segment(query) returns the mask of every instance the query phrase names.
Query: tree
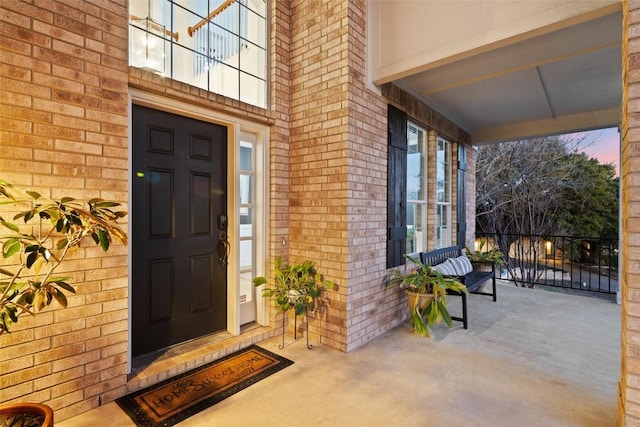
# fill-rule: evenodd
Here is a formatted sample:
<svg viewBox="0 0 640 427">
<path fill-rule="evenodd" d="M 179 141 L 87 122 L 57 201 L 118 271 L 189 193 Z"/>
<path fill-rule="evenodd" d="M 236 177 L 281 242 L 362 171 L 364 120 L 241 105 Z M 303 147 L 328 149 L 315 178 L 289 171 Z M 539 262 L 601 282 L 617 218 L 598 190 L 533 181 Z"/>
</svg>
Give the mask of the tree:
<svg viewBox="0 0 640 427">
<path fill-rule="evenodd" d="M 596 158 L 589 158 L 585 153 L 576 153 L 572 155 L 576 166 L 572 177 L 573 185 L 566 188 L 562 197 L 565 208 L 559 220 L 561 228 L 568 234 L 577 236 L 617 238 L 619 227 L 619 180 L 615 175 L 615 170 L 613 166 L 608 164 L 600 164 Z"/>
<path fill-rule="evenodd" d="M 506 255 L 513 255 L 507 265 L 517 284 L 533 283 L 541 276 L 543 269 L 538 267 L 544 248 L 542 236 L 569 234 L 593 237 L 617 235 L 618 223 L 618 190 L 613 167 L 609 165 L 600 165 L 596 159 L 590 159 L 584 154 L 574 150 L 583 141 L 563 139 L 557 136 L 526 140 L 483 146 L 479 149 L 476 166 L 477 174 L 477 229 L 482 232 L 496 235 L 500 250 Z M 530 240 L 520 239 L 522 235 L 531 236 Z"/>
<path fill-rule="evenodd" d="M 479 229 L 487 233 L 514 234 L 549 234 L 556 229 L 557 212 L 562 207 L 561 196 L 572 174 L 572 163 L 565 147 L 557 137 L 548 137 L 483 146 L 479 150 L 477 161 L 477 219 Z"/>
<path fill-rule="evenodd" d="M 619 226 L 619 181 L 615 176 L 614 166 L 599 163 L 597 159 L 589 157 L 583 153 L 577 153 L 573 155 L 577 166 L 573 179 L 574 185 L 567 188 L 563 197 L 565 207 L 559 219 L 559 226 L 565 230 L 565 234 L 576 237 L 568 252 L 571 260 L 601 265 L 608 264 L 611 260 L 617 266 L 616 259 L 608 248 L 617 247 L 611 240 L 617 241 Z M 609 256 L 602 257 L 603 253 Z"/>
</svg>

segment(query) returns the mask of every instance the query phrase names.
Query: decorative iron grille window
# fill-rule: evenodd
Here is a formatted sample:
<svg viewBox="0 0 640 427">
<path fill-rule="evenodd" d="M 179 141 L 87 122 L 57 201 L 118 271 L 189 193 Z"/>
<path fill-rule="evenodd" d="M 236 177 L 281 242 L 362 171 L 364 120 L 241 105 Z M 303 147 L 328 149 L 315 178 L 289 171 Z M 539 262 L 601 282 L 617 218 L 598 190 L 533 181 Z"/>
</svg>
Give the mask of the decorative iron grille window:
<svg viewBox="0 0 640 427">
<path fill-rule="evenodd" d="M 250 104 L 267 108 L 267 5 L 265 0 L 147 0 L 130 0 L 130 51 L 129 64 L 134 67 L 144 68 L 161 75 Z"/>
<path fill-rule="evenodd" d="M 240 54 L 240 50 L 248 48 L 247 38 L 248 30 L 248 12 L 246 0 L 237 0 L 229 3 L 227 7 L 220 11 L 203 26 L 193 31 L 196 54 L 194 64 L 194 74 L 208 72 L 211 67 L 224 62 L 233 57 Z"/>
</svg>

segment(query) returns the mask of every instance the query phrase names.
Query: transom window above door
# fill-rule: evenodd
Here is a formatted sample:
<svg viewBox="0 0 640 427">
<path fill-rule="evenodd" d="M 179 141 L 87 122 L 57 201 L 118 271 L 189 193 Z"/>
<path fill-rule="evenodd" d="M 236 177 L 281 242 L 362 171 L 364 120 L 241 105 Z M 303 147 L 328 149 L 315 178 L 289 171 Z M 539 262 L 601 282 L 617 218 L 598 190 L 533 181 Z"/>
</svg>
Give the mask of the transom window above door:
<svg viewBox="0 0 640 427">
<path fill-rule="evenodd" d="M 129 0 L 129 64 L 134 67 L 142 68 L 173 79 L 253 105 L 266 108 L 267 104 L 267 6 L 264 0 Z"/>
</svg>

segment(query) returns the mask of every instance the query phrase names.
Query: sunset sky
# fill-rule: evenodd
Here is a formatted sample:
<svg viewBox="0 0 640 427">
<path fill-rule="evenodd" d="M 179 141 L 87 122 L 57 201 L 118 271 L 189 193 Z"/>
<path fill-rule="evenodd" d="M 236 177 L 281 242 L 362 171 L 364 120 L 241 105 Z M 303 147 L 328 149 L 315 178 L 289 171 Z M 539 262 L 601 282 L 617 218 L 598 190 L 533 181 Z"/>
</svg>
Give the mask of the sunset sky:
<svg viewBox="0 0 640 427">
<path fill-rule="evenodd" d="M 617 128 L 610 128 L 574 134 L 577 137 L 584 137 L 584 143 L 580 145 L 585 148 L 580 150 L 586 153 L 590 156 L 597 158 L 601 164 L 610 163 L 614 165 L 617 174 L 619 174 L 619 165 L 620 137 Z"/>
</svg>

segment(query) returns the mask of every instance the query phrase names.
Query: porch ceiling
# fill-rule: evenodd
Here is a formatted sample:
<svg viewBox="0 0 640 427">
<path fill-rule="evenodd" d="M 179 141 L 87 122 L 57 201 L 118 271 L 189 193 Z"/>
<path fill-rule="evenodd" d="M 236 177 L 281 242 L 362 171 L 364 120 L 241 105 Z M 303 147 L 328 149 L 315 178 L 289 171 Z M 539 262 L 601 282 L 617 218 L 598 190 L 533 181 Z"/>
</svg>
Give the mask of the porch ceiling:
<svg viewBox="0 0 640 427">
<path fill-rule="evenodd" d="M 617 126 L 620 121 L 621 89 L 621 42 L 622 12 L 612 13 L 523 40 L 473 54 L 468 54 L 458 60 L 452 60 L 443 65 L 433 66 L 426 64 L 412 69 L 422 70 L 395 80 L 396 84 L 448 117 L 471 134 L 473 143 L 485 143 Z"/>
</svg>

